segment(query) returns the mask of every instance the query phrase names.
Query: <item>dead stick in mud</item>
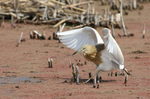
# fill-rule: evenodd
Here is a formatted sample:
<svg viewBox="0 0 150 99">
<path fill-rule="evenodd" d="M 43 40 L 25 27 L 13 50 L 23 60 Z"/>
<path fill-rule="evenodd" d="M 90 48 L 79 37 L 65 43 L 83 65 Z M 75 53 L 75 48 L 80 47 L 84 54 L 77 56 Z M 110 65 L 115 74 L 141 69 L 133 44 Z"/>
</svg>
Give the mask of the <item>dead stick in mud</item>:
<svg viewBox="0 0 150 99">
<path fill-rule="evenodd" d="M 48 58 L 48 68 L 53 68 L 53 59 L 52 58 Z"/>
<path fill-rule="evenodd" d="M 121 22 L 124 35 L 125 36 L 129 35 L 127 33 L 126 27 L 124 22 L 123 13 L 123 0 L 120 0 L 120 8 L 121 18 Z"/>
<path fill-rule="evenodd" d="M 112 34 L 115 39 L 115 36 L 114 25 L 115 24 L 111 23 L 112 30 Z"/>
<path fill-rule="evenodd" d="M 142 36 L 143 40 L 145 37 L 146 30 L 145 25 L 144 23 L 143 27 Z"/>
<path fill-rule="evenodd" d="M 133 9 L 137 9 L 137 0 L 133 0 L 133 4 L 131 5 L 133 5 Z"/>
<path fill-rule="evenodd" d="M 36 36 L 32 31 L 28 34 L 30 35 L 30 39 L 35 39 L 36 37 Z"/>
<path fill-rule="evenodd" d="M 4 27 L 5 17 L 6 16 L 2 16 L 2 21 L 0 23 L 0 27 Z"/>
<path fill-rule="evenodd" d="M 83 25 L 78 25 L 74 27 L 71 28 L 74 29 L 80 28 L 86 26 L 86 24 L 81 24 Z"/>
<path fill-rule="evenodd" d="M 15 24 L 14 20 L 14 16 L 12 14 L 11 16 L 11 25 L 14 29 L 16 27 Z"/>
<path fill-rule="evenodd" d="M 62 6 L 66 6 L 66 4 L 65 3 L 54 0 L 52 0 L 50 1 L 56 4 L 58 4 Z M 85 10 L 80 8 L 78 8 L 74 6 L 69 6 L 70 8 L 83 12 L 85 12 Z"/>
<path fill-rule="evenodd" d="M 73 62 L 71 66 L 72 70 L 73 82 L 77 81 L 76 80 L 75 68 L 75 64 L 74 66 Z"/>
<path fill-rule="evenodd" d="M 42 34 L 35 30 L 33 30 L 33 34 L 34 32 L 37 36 L 41 37 L 42 35 Z"/>
<path fill-rule="evenodd" d="M 16 47 L 19 47 L 19 45 L 21 42 L 23 36 L 23 32 L 21 32 L 21 34 L 17 44 Z"/>
<path fill-rule="evenodd" d="M 74 7 L 77 6 L 86 4 L 91 3 L 93 3 L 93 1 L 90 1 L 86 2 L 88 1 L 84 2 L 78 3 L 67 5 L 63 6 L 62 8 Z"/>
<path fill-rule="evenodd" d="M 69 19 L 64 19 L 58 22 L 58 23 L 53 26 L 55 28 L 62 24 L 63 23 Z"/>
<path fill-rule="evenodd" d="M 90 3 L 88 3 L 87 14 L 86 24 L 90 24 L 89 23 L 90 15 L 89 17 L 91 7 Z"/>
<path fill-rule="evenodd" d="M 79 84 L 79 67 L 77 66 L 75 67 L 76 71 L 76 83 Z"/>
<path fill-rule="evenodd" d="M 33 33 L 33 34 L 37 36 L 37 39 L 44 40 L 46 39 L 45 34 L 41 33 L 37 32 L 39 31 L 34 30 Z"/>
<path fill-rule="evenodd" d="M 76 64 L 76 66 L 72 63 L 71 65 L 72 69 L 73 81 L 74 82 L 76 82 L 76 84 L 79 84 L 79 68 Z"/>
<path fill-rule="evenodd" d="M 60 29 L 59 32 L 62 32 L 66 24 L 65 22 L 63 25 L 60 25 Z"/>
<path fill-rule="evenodd" d="M 19 3 L 19 0 L 14 0 L 13 3 L 14 4 L 14 8 L 15 12 L 17 12 Z"/>
</svg>

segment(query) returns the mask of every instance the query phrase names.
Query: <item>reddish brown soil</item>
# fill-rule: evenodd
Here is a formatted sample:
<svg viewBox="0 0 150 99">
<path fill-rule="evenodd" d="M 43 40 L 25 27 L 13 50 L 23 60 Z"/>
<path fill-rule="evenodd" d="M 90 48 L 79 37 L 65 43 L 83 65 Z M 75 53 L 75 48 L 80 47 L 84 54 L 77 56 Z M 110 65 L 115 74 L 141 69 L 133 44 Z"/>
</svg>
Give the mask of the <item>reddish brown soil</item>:
<svg viewBox="0 0 150 99">
<path fill-rule="evenodd" d="M 127 86 L 123 86 L 124 77 L 120 76 L 117 77 L 113 76 L 114 77 L 107 76 L 107 73 L 101 73 L 103 80 L 101 84 L 99 89 L 92 88 L 92 84 L 82 84 L 78 85 L 69 82 L 72 76 L 71 69 L 69 66 L 70 61 L 74 62 L 75 59 L 80 59 L 82 63 L 86 60 L 80 55 L 70 56 L 74 51 L 67 48 L 63 45 L 57 41 L 53 40 L 33 40 L 29 39 L 29 31 L 36 30 L 40 32 L 45 33 L 47 37 L 57 30 L 47 25 L 31 25 L 17 24 L 17 28 L 12 28 L 9 23 L 5 23 L 4 27 L 0 27 L 0 99 L 150 99 L 150 37 L 150 17 L 149 19 L 150 13 L 150 4 L 145 4 L 145 9 L 141 11 L 135 11 L 128 16 L 125 17 L 125 23 L 128 28 L 128 32 L 134 33 L 134 37 L 124 37 L 120 38 L 116 35 L 116 39 L 120 46 L 124 55 L 125 59 L 125 64 L 128 70 L 132 70 L 132 74 L 129 79 Z M 92 63 L 88 62 L 87 65 L 80 66 L 80 75 L 82 80 L 87 79 L 88 77 L 88 72 L 94 70 L 95 67 Z M 25 32 L 23 36 L 27 41 L 23 42 L 17 48 L 16 45 L 18 40 L 21 32 Z M 54 60 L 54 68 L 48 68 L 48 64 L 47 61 L 48 57 L 52 57 Z M 142 28 L 144 22 L 147 30 L 146 34 L 146 38 L 142 40 Z M 18 80 L 14 78 L 18 78 L 17 77 L 21 79 L 26 78 L 31 78 L 26 80 Z M 146 53 L 132 53 L 135 51 L 142 51 Z M 115 30 L 116 32 L 122 34 L 121 30 Z M 98 31 L 101 32 L 101 28 L 98 28 Z"/>
</svg>

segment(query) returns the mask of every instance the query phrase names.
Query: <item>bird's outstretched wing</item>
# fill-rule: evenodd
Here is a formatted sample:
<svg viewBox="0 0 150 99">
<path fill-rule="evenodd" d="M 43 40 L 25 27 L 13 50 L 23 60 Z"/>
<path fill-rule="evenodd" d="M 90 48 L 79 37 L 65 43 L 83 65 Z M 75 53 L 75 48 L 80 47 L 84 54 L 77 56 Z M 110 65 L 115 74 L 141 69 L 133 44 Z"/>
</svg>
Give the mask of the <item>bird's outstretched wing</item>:
<svg viewBox="0 0 150 99">
<path fill-rule="evenodd" d="M 109 29 L 105 28 L 102 30 L 104 34 L 103 38 L 106 49 L 109 53 L 112 61 L 113 62 L 119 65 L 119 68 L 122 69 L 124 68 L 124 58 L 121 50 L 119 46 L 113 37 L 112 38 L 111 31 Z"/>
<path fill-rule="evenodd" d="M 85 28 L 81 28 L 67 31 L 63 32 L 58 32 L 57 34 L 61 42 L 68 47 L 77 51 L 85 45 L 89 44 L 90 45 L 104 44 L 104 43 L 101 37 L 97 31 L 93 28 L 89 27 L 83 27 Z"/>
</svg>

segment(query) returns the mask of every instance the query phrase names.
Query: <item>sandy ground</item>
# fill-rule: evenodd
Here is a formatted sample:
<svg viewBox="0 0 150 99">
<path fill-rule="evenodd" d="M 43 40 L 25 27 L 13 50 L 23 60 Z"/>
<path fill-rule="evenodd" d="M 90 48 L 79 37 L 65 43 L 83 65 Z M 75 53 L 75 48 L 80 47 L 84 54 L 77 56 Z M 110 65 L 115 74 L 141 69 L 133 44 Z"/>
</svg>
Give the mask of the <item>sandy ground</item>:
<svg viewBox="0 0 150 99">
<path fill-rule="evenodd" d="M 124 55 L 125 59 L 125 64 L 128 70 L 132 70 L 132 74 L 129 79 L 127 86 L 123 86 L 124 76 L 114 76 L 110 77 L 107 73 L 101 73 L 102 79 L 103 79 L 99 89 L 94 89 L 91 83 L 87 84 L 82 83 L 78 85 L 69 82 L 72 77 L 71 68 L 69 68 L 69 62 L 71 61 L 75 63 L 75 59 L 81 60 L 83 64 L 86 60 L 80 55 L 70 56 L 74 51 L 67 48 L 63 45 L 57 41 L 53 40 L 33 40 L 29 39 L 29 31 L 36 30 L 40 32 L 45 33 L 47 37 L 57 30 L 47 25 L 33 25 L 17 24 L 17 28 L 12 28 L 10 24 L 6 22 L 3 27 L 0 27 L 0 99 L 150 99 L 150 52 L 150 17 L 149 19 L 150 13 L 150 4 L 146 4 L 144 10 L 140 11 L 135 11 L 128 16 L 125 17 L 125 23 L 129 29 L 127 31 L 134 34 L 134 37 L 125 37 L 121 38 L 116 35 L 116 39 L 120 46 Z M 94 70 L 95 66 L 91 63 L 87 61 L 87 65 L 80 66 L 80 74 L 82 81 L 88 79 L 88 73 L 93 70 Z M 23 37 L 27 41 L 23 42 L 17 48 L 16 45 L 18 40 L 21 32 L 24 32 Z M 47 58 L 52 57 L 54 60 L 54 68 L 48 68 Z M 147 31 L 145 39 L 142 39 L 142 27 L 145 22 Z M 122 33 L 121 30 L 115 30 L 117 34 Z M 101 33 L 101 28 L 96 29 Z M 65 30 L 70 28 L 68 26 Z M 144 53 L 137 53 L 141 51 Z"/>
</svg>

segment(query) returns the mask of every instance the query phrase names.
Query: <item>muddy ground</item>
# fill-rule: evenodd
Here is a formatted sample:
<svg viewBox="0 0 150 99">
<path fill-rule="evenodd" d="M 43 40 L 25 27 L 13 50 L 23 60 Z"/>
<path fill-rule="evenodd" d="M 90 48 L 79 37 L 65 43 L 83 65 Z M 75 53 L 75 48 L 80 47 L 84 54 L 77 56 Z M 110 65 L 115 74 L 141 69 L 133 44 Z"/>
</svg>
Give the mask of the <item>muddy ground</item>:
<svg viewBox="0 0 150 99">
<path fill-rule="evenodd" d="M 75 63 L 75 59 L 79 60 L 80 59 L 83 64 L 86 60 L 80 55 L 70 56 L 74 51 L 67 48 L 56 40 L 31 40 L 29 37 L 29 31 L 36 30 L 46 34 L 46 38 L 47 37 L 57 30 L 48 25 L 37 25 L 21 24 L 17 24 L 17 28 L 12 28 L 9 22 L 5 22 L 4 26 L 0 28 L 0 99 L 149 99 L 150 97 L 150 50 L 150 12 L 150 4 L 145 4 L 144 10 L 140 11 L 138 10 L 134 11 L 125 17 L 125 23 L 129 29 L 127 31 L 134 34 L 134 37 L 120 37 L 116 35 L 116 39 L 120 46 L 124 55 L 125 59 L 125 64 L 128 69 L 132 71 L 132 75 L 129 77 L 129 81 L 126 87 L 123 83 L 125 77 L 121 76 L 108 76 L 108 73 L 101 73 L 102 78 L 102 82 L 99 89 L 94 89 L 91 83 L 86 84 L 82 83 L 78 85 L 69 82 L 72 77 L 71 67 L 70 69 L 69 66 L 70 61 Z M 93 70 L 94 70 L 95 66 L 91 63 L 87 61 L 87 65 L 80 66 L 80 76 L 82 81 L 88 80 L 88 73 Z M 19 38 L 21 32 L 24 32 L 23 37 L 27 41 L 20 43 L 19 47 L 15 47 Z M 53 68 L 48 68 L 47 58 L 51 57 L 54 59 L 54 63 Z M 146 36 L 144 40 L 142 37 L 142 27 L 145 22 L 146 26 Z M 116 34 L 120 34 L 123 32 L 120 30 L 115 30 Z M 101 28 L 97 28 L 98 31 L 101 32 Z M 66 27 L 65 30 L 70 29 L 70 27 Z"/>
</svg>

